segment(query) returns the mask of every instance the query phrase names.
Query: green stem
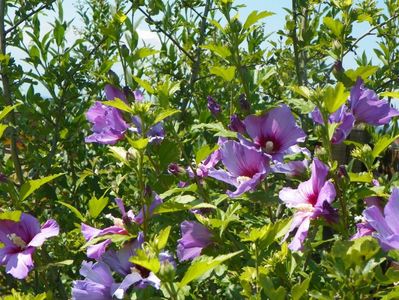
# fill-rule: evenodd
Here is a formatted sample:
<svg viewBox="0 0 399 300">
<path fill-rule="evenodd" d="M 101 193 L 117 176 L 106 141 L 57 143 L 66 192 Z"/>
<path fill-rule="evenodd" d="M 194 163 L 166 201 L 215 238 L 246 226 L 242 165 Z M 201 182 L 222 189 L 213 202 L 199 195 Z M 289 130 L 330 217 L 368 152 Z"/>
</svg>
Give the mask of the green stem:
<svg viewBox="0 0 399 300">
<path fill-rule="evenodd" d="M 259 281 L 259 264 L 258 259 L 259 255 L 257 242 L 254 243 L 255 247 L 255 260 L 256 278 L 255 286 L 256 294 L 256 298 L 259 299 L 260 299 Z"/>
</svg>

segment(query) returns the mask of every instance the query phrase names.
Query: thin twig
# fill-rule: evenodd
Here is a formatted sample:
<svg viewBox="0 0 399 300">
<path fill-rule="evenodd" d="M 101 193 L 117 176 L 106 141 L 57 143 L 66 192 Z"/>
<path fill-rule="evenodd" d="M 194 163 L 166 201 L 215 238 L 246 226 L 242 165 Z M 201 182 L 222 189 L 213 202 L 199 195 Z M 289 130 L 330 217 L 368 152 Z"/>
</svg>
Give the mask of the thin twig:
<svg viewBox="0 0 399 300">
<path fill-rule="evenodd" d="M 24 181 L 23 176 L 21 165 L 18 154 L 17 141 L 16 131 L 15 128 L 12 128 L 11 135 L 11 155 L 14 165 L 15 170 L 19 184 L 23 184 Z M 5 24 L 6 0 L 0 0 L 0 54 L 6 55 L 6 47 Z M 1 67 L 1 75 L 3 87 L 3 94 L 5 101 L 7 105 L 12 106 L 13 102 L 11 96 L 11 91 L 9 78 L 7 74 L 7 68 L 3 64 Z M 16 121 L 15 112 L 11 110 L 10 115 L 10 120 L 13 127 L 16 126 Z"/>
<path fill-rule="evenodd" d="M 293 15 L 294 27 L 292 32 L 292 36 L 294 52 L 294 56 L 295 66 L 298 83 L 299 85 L 303 84 L 301 72 L 301 66 L 300 62 L 298 45 L 297 30 L 297 18 L 298 14 L 297 9 L 297 5 L 296 0 L 292 0 L 292 11 Z"/>
<path fill-rule="evenodd" d="M 32 11 L 23 18 L 16 22 L 13 26 L 6 30 L 5 31 L 5 36 L 16 29 L 19 25 L 28 20 L 30 17 L 43 10 L 50 7 L 55 1 L 56 0 L 53 0 L 51 3 L 42 5 L 35 10 Z"/>
<path fill-rule="evenodd" d="M 162 27 L 158 26 L 156 21 L 146 12 L 140 7 L 137 9 L 147 18 L 150 23 L 154 24 L 155 27 L 172 41 L 173 44 L 181 51 L 193 62 L 195 62 L 195 60 L 190 53 L 185 50 L 172 35 L 165 31 Z"/>
<path fill-rule="evenodd" d="M 399 12 L 398 12 L 384 22 L 381 23 L 376 25 L 362 35 L 358 38 L 355 41 L 344 53 L 343 56 L 344 57 L 351 51 L 353 51 L 353 49 L 361 40 L 367 36 L 372 34 L 373 31 L 385 25 L 398 17 L 399 17 Z"/>
</svg>

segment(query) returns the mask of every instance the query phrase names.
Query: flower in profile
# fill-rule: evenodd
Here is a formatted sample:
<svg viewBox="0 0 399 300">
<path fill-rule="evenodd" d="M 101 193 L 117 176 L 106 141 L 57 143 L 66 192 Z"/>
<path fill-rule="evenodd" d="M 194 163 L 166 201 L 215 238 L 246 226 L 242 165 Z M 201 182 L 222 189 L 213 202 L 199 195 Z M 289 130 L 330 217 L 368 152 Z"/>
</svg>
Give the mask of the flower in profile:
<svg viewBox="0 0 399 300">
<path fill-rule="evenodd" d="M 169 174 L 177 176 L 183 175 L 187 172 L 186 171 L 183 167 L 176 163 L 170 163 L 168 166 L 168 170 L 167 170 Z"/>
<path fill-rule="evenodd" d="M 207 158 L 199 163 L 197 169 L 195 170 L 196 174 L 199 178 L 204 178 L 208 176 L 209 175 L 209 171 L 219 162 L 221 158 L 219 149 L 210 154 Z M 187 167 L 187 172 L 190 178 L 195 178 L 194 173 L 191 168 L 192 167 Z"/>
<path fill-rule="evenodd" d="M 265 114 L 261 116 L 251 115 L 244 120 L 246 131 L 252 140 L 255 146 L 262 149 L 263 151 L 272 156 L 274 160 L 281 160 L 284 152 L 290 147 L 305 140 L 306 135 L 301 128 L 296 125 L 295 119 L 290 110 L 285 104 L 269 111 Z"/>
<path fill-rule="evenodd" d="M 8 220 L 0 220 L 0 242 L 3 246 L 0 249 L 0 264 L 6 266 L 6 272 L 16 278 L 21 279 L 25 278 L 34 266 L 32 256 L 36 249 L 42 245 L 48 238 L 56 236 L 59 234 L 59 227 L 56 221 L 52 219 L 48 220 L 41 226 L 37 219 L 30 215 L 22 212 L 19 222 Z"/>
<path fill-rule="evenodd" d="M 126 93 L 125 93 L 118 88 L 112 85 L 108 84 L 106 84 L 104 88 L 105 95 L 107 100 L 112 101 L 110 100 L 115 100 L 115 98 L 119 99 L 125 102 L 127 102 L 126 97 Z"/>
<path fill-rule="evenodd" d="M 236 114 L 234 114 L 230 116 L 230 123 L 228 126 L 230 130 L 237 132 L 241 134 L 245 134 L 246 132 L 246 128 L 244 124 L 239 118 Z"/>
<path fill-rule="evenodd" d="M 98 262 L 96 263 L 84 261 L 81 266 L 80 273 L 86 279 L 82 280 L 73 281 L 72 296 L 72 300 L 85 300 L 89 299 L 102 300 L 111 300 L 115 297 L 118 299 L 123 299 L 128 288 L 140 280 L 139 274 L 131 274 L 125 277 L 121 283 L 117 283 L 115 282 L 110 269 L 108 265 L 103 262 Z"/>
<path fill-rule="evenodd" d="M 296 209 L 293 218 L 288 234 L 298 228 L 292 241 L 289 245 L 290 250 L 301 250 L 303 247 L 303 243 L 307 235 L 311 220 L 315 219 L 322 216 L 328 220 L 336 220 L 336 212 L 331 206 L 332 201 L 335 199 L 336 191 L 332 182 L 326 180 L 328 173 L 328 167 L 316 158 L 315 158 L 311 166 L 312 171 L 311 178 L 307 181 L 300 183 L 297 189 L 287 188 L 283 188 L 279 194 L 279 198 L 285 203 L 287 207 Z"/>
<path fill-rule="evenodd" d="M 209 171 L 209 176 L 237 187 L 235 191 L 227 191 L 227 194 L 231 197 L 236 197 L 248 191 L 255 189 L 257 185 L 261 182 L 269 171 L 269 163 L 270 159 L 269 156 L 255 148 L 229 140 L 231 141 L 225 141 L 220 144 L 220 154 L 221 160 L 226 169 L 226 170 L 211 168 Z"/>
<path fill-rule="evenodd" d="M 389 103 L 385 100 L 380 100 L 377 94 L 372 90 L 364 87 L 363 80 L 359 77 L 354 85 L 351 90 L 349 102 L 350 102 L 350 107 L 355 118 L 357 122 L 362 122 L 367 123 L 373 125 L 383 125 L 389 123 L 392 117 L 399 115 L 399 111 L 391 107 Z"/>
<path fill-rule="evenodd" d="M 185 221 L 181 223 L 181 233 L 182 237 L 178 241 L 177 252 L 177 256 L 180 261 L 191 260 L 201 255 L 202 249 L 208 246 L 212 243 L 212 233 L 203 225 L 197 222 L 193 221 Z"/>
<path fill-rule="evenodd" d="M 283 152 L 285 157 L 290 156 L 301 156 L 304 158 L 301 160 L 294 160 L 279 162 L 281 161 L 274 161 L 271 167 L 271 171 L 274 173 L 280 173 L 284 174 L 289 177 L 295 177 L 300 175 L 304 173 L 308 169 L 309 161 L 310 156 L 311 158 L 311 154 L 308 149 L 299 147 L 298 144 L 290 147 L 287 151 Z"/>
<path fill-rule="evenodd" d="M 214 116 L 218 116 L 221 112 L 221 108 L 220 104 L 219 104 L 210 96 L 208 96 L 207 99 L 207 106 L 209 110 L 212 114 Z"/>
<path fill-rule="evenodd" d="M 354 126 L 355 122 L 355 118 L 351 112 L 349 112 L 346 106 L 342 105 L 338 110 L 329 116 L 328 120 L 329 124 L 339 124 L 335 129 L 334 133 L 331 140 L 331 144 L 339 144 L 343 142 L 347 138 Z M 314 122 L 320 124 L 324 124 L 324 122 L 320 110 L 316 108 L 312 113 L 312 117 Z"/>
<path fill-rule="evenodd" d="M 371 228 L 376 231 L 372 235 L 379 240 L 382 250 L 387 251 L 393 249 L 399 249 L 399 188 L 394 188 L 390 197 L 383 211 L 382 211 L 380 207 L 373 205 L 365 210 L 363 214 L 366 221 Z"/>
<path fill-rule="evenodd" d="M 118 141 L 124 138 L 124 136 L 128 127 L 127 123 L 123 120 L 121 112 L 116 108 L 105 105 L 99 102 L 95 102 L 86 113 L 87 120 L 93 124 L 92 128 L 93 134 L 85 138 L 85 143 L 92 143 L 109 144 L 113 145 Z"/>
<path fill-rule="evenodd" d="M 165 132 L 161 121 L 153 126 L 147 131 L 146 136 L 149 139 L 149 143 L 153 143 L 157 144 L 161 143 L 164 139 L 165 135 Z M 142 123 L 142 119 L 138 116 L 132 116 L 132 121 L 135 126 L 135 127 L 132 131 L 137 133 L 141 135 L 143 134 Z"/>
<path fill-rule="evenodd" d="M 147 209 L 147 205 L 143 205 L 145 206 L 139 211 L 138 215 L 133 218 L 134 222 L 140 225 L 144 222 L 144 212 L 147 216 L 147 218 L 150 218 L 153 214 L 153 212 L 155 209 L 156 208 L 163 203 L 162 199 L 159 196 L 159 195 L 154 192 L 152 192 L 152 195 L 153 199 L 150 205 L 149 209 Z"/>
</svg>

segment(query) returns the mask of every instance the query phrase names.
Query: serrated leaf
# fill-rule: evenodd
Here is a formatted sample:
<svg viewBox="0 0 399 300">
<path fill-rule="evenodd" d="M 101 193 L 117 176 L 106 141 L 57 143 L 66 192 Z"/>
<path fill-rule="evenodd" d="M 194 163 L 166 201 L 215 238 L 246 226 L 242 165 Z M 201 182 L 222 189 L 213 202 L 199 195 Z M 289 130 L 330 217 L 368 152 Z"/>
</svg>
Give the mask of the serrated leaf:
<svg viewBox="0 0 399 300">
<path fill-rule="evenodd" d="M 114 98 L 113 100 L 107 101 L 103 101 L 102 104 L 116 108 L 122 111 L 123 111 L 130 113 L 134 113 L 134 112 L 130 106 L 128 105 L 122 100 L 118 98 Z"/>
<path fill-rule="evenodd" d="M 161 232 L 160 232 L 155 240 L 156 240 L 156 244 L 158 249 L 161 250 L 165 248 L 170 234 L 171 228 L 171 226 L 169 226 L 161 230 Z"/>
<path fill-rule="evenodd" d="M 133 76 L 133 79 L 142 87 L 150 94 L 154 94 L 155 91 L 154 90 L 151 85 L 148 81 L 142 79 L 135 76 Z"/>
<path fill-rule="evenodd" d="M 209 68 L 210 73 L 218 76 L 222 78 L 226 81 L 232 81 L 235 75 L 235 70 L 237 69 L 233 66 L 229 67 L 215 66 Z"/>
<path fill-rule="evenodd" d="M 350 78 L 353 82 L 356 82 L 357 78 L 360 77 L 365 81 L 377 71 L 379 67 L 375 66 L 361 66 L 355 70 L 351 69 L 345 71 L 345 75 Z"/>
<path fill-rule="evenodd" d="M 260 12 L 256 11 L 252 11 L 248 16 L 243 26 L 244 29 L 247 29 L 254 24 L 260 20 L 264 18 L 269 16 L 274 15 L 274 13 L 269 11 L 262 11 Z"/>
<path fill-rule="evenodd" d="M 389 97 L 399 99 L 399 91 L 394 91 L 390 92 L 386 92 L 380 93 L 380 96 L 383 97 Z"/>
<path fill-rule="evenodd" d="M 203 260 L 197 260 L 193 262 L 186 272 L 179 284 L 179 287 L 182 288 L 192 281 L 199 278 L 207 272 L 212 270 L 222 263 L 235 256 L 242 252 L 242 250 L 236 252 L 224 255 L 220 255 L 214 258 L 207 258 Z"/>
<path fill-rule="evenodd" d="M 142 138 L 137 140 L 133 140 L 129 138 L 127 138 L 130 145 L 134 148 L 138 150 L 141 150 L 147 147 L 149 140 L 148 142 L 148 138 Z"/>
<path fill-rule="evenodd" d="M 3 136 L 4 132 L 9 126 L 4 124 L 0 124 L 0 138 Z"/>
<path fill-rule="evenodd" d="M 158 258 L 149 256 L 143 249 L 139 249 L 137 250 L 136 251 L 136 256 L 130 258 L 129 261 L 135 264 L 143 267 L 151 271 L 156 274 L 159 271 L 160 267 L 160 263 Z"/>
<path fill-rule="evenodd" d="M 324 25 L 328 27 L 337 38 L 341 38 L 344 27 L 344 26 L 341 21 L 333 19 L 332 17 L 324 17 L 323 21 Z"/>
<path fill-rule="evenodd" d="M 156 116 L 155 121 L 154 119 L 153 125 L 155 125 L 168 117 L 169 117 L 175 114 L 180 112 L 180 110 L 176 109 L 167 109 L 165 110 L 164 110 Z"/>
<path fill-rule="evenodd" d="M 9 221 L 19 222 L 22 212 L 20 211 L 7 211 L 5 212 L 1 212 L 0 215 L 0 220 L 11 220 Z"/>
<path fill-rule="evenodd" d="M 21 104 L 20 103 L 12 106 L 5 106 L 1 112 L 0 113 L 0 120 L 1 120 L 9 113 Z"/>
<path fill-rule="evenodd" d="M 108 197 L 105 197 L 103 196 L 98 199 L 94 196 L 89 200 L 88 207 L 89 205 L 89 212 L 90 216 L 94 219 L 97 218 L 97 217 L 107 205 L 109 200 Z"/>
<path fill-rule="evenodd" d="M 360 173 L 355 173 L 349 172 L 348 175 L 350 179 L 351 182 L 364 182 L 368 183 L 372 182 L 373 178 L 372 174 L 366 172 Z"/>
<path fill-rule="evenodd" d="M 210 50 L 210 51 L 224 59 L 232 55 L 228 47 L 224 46 L 225 45 L 207 44 L 209 45 L 205 45 L 201 46 L 201 48 Z"/>
<path fill-rule="evenodd" d="M 326 88 L 324 95 L 324 104 L 329 113 L 333 113 L 341 107 L 346 101 L 348 96 L 349 96 L 349 92 L 345 91 L 345 86 L 340 82 L 339 81 L 335 87 L 330 86 Z"/>
<path fill-rule="evenodd" d="M 308 87 L 304 86 L 290 86 L 289 88 L 294 92 L 302 96 L 307 99 L 310 99 L 312 92 Z"/>
<path fill-rule="evenodd" d="M 45 177 L 40 179 L 34 180 L 30 180 L 24 183 L 20 189 L 20 193 L 19 191 L 21 201 L 25 200 L 26 198 L 43 185 L 51 181 L 60 176 L 65 174 L 66 173 L 62 173 L 58 174 Z"/>
<path fill-rule="evenodd" d="M 144 47 L 137 50 L 134 56 L 136 57 L 136 56 L 140 59 L 153 55 L 159 53 L 159 51 L 154 49 Z"/>
<path fill-rule="evenodd" d="M 399 138 L 399 135 L 393 137 L 385 136 L 380 137 L 377 142 L 376 142 L 372 151 L 372 155 L 375 159 L 376 158 L 387 148 L 396 140 Z"/>
<path fill-rule="evenodd" d="M 57 202 L 66 207 L 74 213 L 76 217 L 80 219 L 80 220 L 84 222 L 85 220 L 85 219 L 81 213 L 73 206 L 65 202 L 61 201 L 57 201 Z"/>
</svg>

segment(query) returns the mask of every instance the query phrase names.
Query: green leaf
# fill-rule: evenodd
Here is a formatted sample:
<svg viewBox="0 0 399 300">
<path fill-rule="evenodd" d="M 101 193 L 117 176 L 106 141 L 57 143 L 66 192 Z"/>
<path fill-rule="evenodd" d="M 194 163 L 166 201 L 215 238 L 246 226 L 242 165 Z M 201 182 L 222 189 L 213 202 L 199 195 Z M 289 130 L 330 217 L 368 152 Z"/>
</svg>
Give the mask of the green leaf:
<svg viewBox="0 0 399 300">
<path fill-rule="evenodd" d="M 292 292 L 291 290 L 292 298 L 294 300 L 300 300 L 301 298 L 306 292 L 309 287 L 309 285 L 311 277 L 308 277 L 300 283 L 297 284 L 292 287 Z"/>
<path fill-rule="evenodd" d="M 180 112 L 180 110 L 176 109 L 168 109 L 164 110 L 156 116 L 155 121 L 154 119 L 153 125 L 154 125 L 160 122 L 168 117 L 169 117 L 175 114 Z"/>
<path fill-rule="evenodd" d="M 114 98 L 114 100 L 107 101 L 103 101 L 102 104 L 109 106 L 114 107 L 120 110 L 130 113 L 134 113 L 134 112 L 130 106 L 128 105 L 122 100 L 118 98 Z"/>
<path fill-rule="evenodd" d="M 156 239 L 155 239 L 158 250 L 160 250 L 164 249 L 166 245 L 170 234 L 171 228 L 171 226 L 169 226 L 161 230 L 161 232 L 157 235 Z"/>
<path fill-rule="evenodd" d="M 57 202 L 66 207 L 74 213 L 77 218 L 84 222 L 85 220 L 85 219 L 81 213 L 73 206 L 65 202 L 61 201 L 57 201 Z"/>
<path fill-rule="evenodd" d="M 1 212 L 0 215 L 0 220 L 10 220 L 16 222 L 18 222 L 20 219 L 22 212 L 20 211 L 8 211 L 4 212 Z"/>
<path fill-rule="evenodd" d="M 339 81 L 335 87 L 329 86 L 325 89 L 324 98 L 324 104 L 329 113 L 333 113 L 345 103 L 349 94 L 349 92 L 345 91 L 345 86 L 340 82 Z"/>
<path fill-rule="evenodd" d="M 212 52 L 224 59 L 232 55 L 228 47 L 227 47 L 223 45 L 209 44 L 207 45 L 202 45 L 201 48 L 210 50 Z"/>
<path fill-rule="evenodd" d="M 346 71 L 345 70 L 345 75 L 350 78 L 353 82 L 356 82 L 357 78 L 360 77 L 365 81 L 377 71 L 379 67 L 375 66 L 362 66 L 354 70 L 350 69 Z"/>
<path fill-rule="evenodd" d="M 348 175 L 350 179 L 351 182 L 364 182 L 368 183 L 372 182 L 373 178 L 373 175 L 367 172 L 359 173 L 355 173 L 349 172 Z"/>
<path fill-rule="evenodd" d="M 375 159 L 376 158 L 387 148 L 397 139 L 399 138 L 399 135 L 397 135 L 393 137 L 385 136 L 380 137 L 377 142 L 376 142 L 372 151 L 372 155 Z"/>
<path fill-rule="evenodd" d="M 0 124 L 0 138 L 3 136 L 4 132 L 9 126 L 4 124 Z"/>
<path fill-rule="evenodd" d="M 206 159 L 209 155 L 218 149 L 219 147 L 220 146 L 216 145 L 213 147 L 211 149 L 209 145 L 205 145 L 199 149 L 196 153 L 196 163 L 198 164 L 202 161 Z"/>
<path fill-rule="evenodd" d="M 19 102 L 18 104 L 11 106 L 5 106 L 3 110 L 0 113 L 0 120 L 1 120 L 9 113 L 13 110 L 20 105 L 21 105 Z"/>
<path fill-rule="evenodd" d="M 108 235 L 104 235 L 96 237 L 91 240 L 90 240 L 81 247 L 81 250 L 83 250 L 90 246 L 94 245 L 105 240 L 109 239 L 114 243 L 123 244 L 127 241 L 135 237 L 135 236 L 123 234 L 106 234 Z"/>
<path fill-rule="evenodd" d="M 43 185 L 62 175 L 66 174 L 64 173 L 59 173 L 59 174 L 48 176 L 40 179 L 34 180 L 30 180 L 24 183 L 20 189 L 20 200 L 22 201 L 24 200 L 36 190 L 40 188 Z"/>
<path fill-rule="evenodd" d="M 380 96 L 383 97 L 389 97 L 399 99 L 399 91 L 394 91 L 390 92 L 386 92 L 380 93 Z"/>
<path fill-rule="evenodd" d="M 207 129 L 215 132 L 215 136 L 219 136 L 231 138 L 237 138 L 237 133 L 229 130 L 225 129 L 222 123 L 218 122 L 216 123 L 203 123 L 195 125 L 194 124 L 191 128 L 192 130 Z"/>
<path fill-rule="evenodd" d="M 292 91 L 302 96 L 307 99 L 310 99 L 312 92 L 308 87 L 304 86 L 294 86 L 296 85 L 288 87 L 292 90 Z"/>
<path fill-rule="evenodd" d="M 329 140 L 331 140 L 332 139 L 336 129 L 340 124 L 341 123 L 331 123 L 333 124 L 328 124 L 328 130 Z"/>
<path fill-rule="evenodd" d="M 151 84 L 147 81 L 142 79 L 135 76 L 133 76 L 133 79 L 142 87 L 150 94 L 154 94 L 155 92 L 155 91 L 151 86 Z"/>
<path fill-rule="evenodd" d="M 159 271 L 160 267 L 160 263 L 157 257 L 152 257 L 146 253 L 146 251 L 142 249 L 138 249 L 137 251 L 136 249 L 136 256 L 130 258 L 129 261 L 135 264 L 143 267 L 151 271 L 156 274 Z"/>
<path fill-rule="evenodd" d="M 127 138 L 130 145 L 134 148 L 138 150 L 141 150 L 147 147 L 148 143 L 149 142 L 147 138 L 142 138 L 137 140 L 133 140 L 129 138 Z"/>
<path fill-rule="evenodd" d="M 104 197 L 104 195 L 98 199 L 93 195 L 94 196 L 90 199 L 88 204 L 89 208 L 89 213 L 91 217 L 95 219 L 102 211 L 107 205 L 109 200 L 108 197 Z"/>
<path fill-rule="evenodd" d="M 62 44 L 64 40 L 65 33 L 65 29 L 64 24 L 62 24 L 58 21 L 56 19 L 55 23 L 54 30 L 53 32 L 56 43 L 59 48 Z"/>
<path fill-rule="evenodd" d="M 332 17 L 324 17 L 323 21 L 324 25 L 328 27 L 337 38 L 341 38 L 344 27 L 344 26 L 341 21 L 333 19 Z"/>
<path fill-rule="evenodd" d="M 141 59 L 155 54 L 159 53 L 159 51 L 154 49 L 144 47 L 139 49 L 135 52 L 134 57 L 135 58 Z"/>
<path fill-rule="evenodd" d="M 274 13 L 272 12 L 266 11 L 262 11 L 258 13 L 258 11 L 252 11 L 248 16 L 243 26 L 244 29 L 247 29 L 254 24 L 259 21 L 259 20 L 269 16 L 274 15 Z"/>
<path fill-rule="evenodd" d="M 230 81 L 234 79 L 235 73 L 236 68 L 234 66 L 228 67 L 216 66 L 214 67 L 210 67 L 209 70 L 211 74 L 214 74 L 222 78 L 226 81 Z"/>
<path fill-rule="evenodd" d="M 186 272 L 184 276 L 179 284 L 179 287 L 182 288 L 192 281 L 199 278 L 207 272 L 212 270 L 222 263 L 235 256 L 242 252 L 242 250 L 236 252 L 224 255 L 220 255 L 214 258 L 208 257 L 205 258 L 204 256 L 202 260 L 197 260 L 193 262 Z"/>
</svg>

